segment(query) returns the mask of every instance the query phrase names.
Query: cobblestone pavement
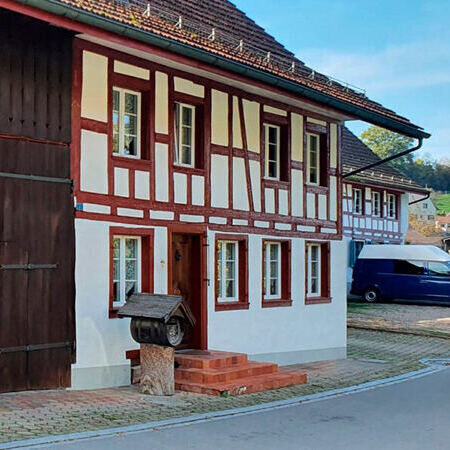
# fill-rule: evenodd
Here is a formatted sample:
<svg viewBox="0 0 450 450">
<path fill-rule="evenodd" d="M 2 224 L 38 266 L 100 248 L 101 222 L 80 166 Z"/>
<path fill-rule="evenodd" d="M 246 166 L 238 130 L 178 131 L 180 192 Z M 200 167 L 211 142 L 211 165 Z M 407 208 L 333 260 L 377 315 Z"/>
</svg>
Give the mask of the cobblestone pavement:
<svg viewBox="0 0 450 450">
<path fill-rule="evenodd" d="M 348 325 L 354 327 L 370 329 L 388 330 L 402 332 L 409 332 L 422 335 L 446 337 L 450 339 L 450 307 L 445 306 L 415 305 L 387 303 L 381 304 L 373 304 L 357 303 L 351 302 L 348 306 Z"/>
<path fill-rule="evenodd" d="M 131 387 L 85 391 L 48 391 L 5 394 L 0 394 L 0 443 L 44 436 L 79 432 L 124 426 L 227 409 L 247 406 L 310 394 L 392 376 L 419 369 L 423 365 L 418 361 L 423 358 L 450 358 L 450 340 L 429 337 L 353 329 L 348 332 L 348 359 L 290 366 L 292 370 L 307 371 L 309 379 L 308 384 L 236 397 L 224 398 L 185 393 L 179 393 L 169 398 L 156 398 L 140 394 L 136 387 Z"/>
</svg>

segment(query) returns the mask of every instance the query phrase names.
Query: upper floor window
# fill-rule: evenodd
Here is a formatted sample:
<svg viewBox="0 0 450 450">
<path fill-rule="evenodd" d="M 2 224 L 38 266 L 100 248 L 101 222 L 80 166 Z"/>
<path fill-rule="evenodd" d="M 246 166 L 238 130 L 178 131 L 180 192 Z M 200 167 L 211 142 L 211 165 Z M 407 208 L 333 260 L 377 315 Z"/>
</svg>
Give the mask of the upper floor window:
<svg viewBox="0 0 450 450">
<path fill-rule="evenodd" d="M 219 302 L 231 302 L 238 301 L 239 297 L 238 294 L 239 290 L 238 283 L 238 241 L 217 241 L 217 298 Z"/>
<path fill-rule="evenodd" d="M 265 148 L 265 177 L 280 180 L 280 143 L 281 139 L 280 126 L 268 124 L 264 124 Z"/>
<path fill-rule="evenodd" d="M 374 191 L 372 191 L 372 212 L 373 216 L 378 217 L 382 216 L 381 215 L 381 197 L 380 192 Z"/>
<path fill-rule="evenodd" d="M 363 214 L 363 205 L 362 190 L 360 189 L 353 189 L 353 213 L 359 215 Z"/>
<path fill-rule="evenodd" d="M 122 156 L 140 157 L 140 139 L 141 105 L 141 94 L 137 92 L 115 87 L 113 87 L 113 152 Z"/>
<path fill-rule="evenodd" d="M 320 136 L 316 134 L 307 133 L 307 183 L 314 185 L 318 185 L 321 184 L 320 175 Z"/>
<path fill-rule="evenodd" d="M 195 116 L 195 106 L 176 102 L 174 114 L 175 125 L 174 160 L 175 164 L 188 167 L 195 167 Z"/>
<path fill-rule="evenodd" d="M 113 307 L 122 306 L 129 298 L 129 297 L 140 290 L 141 256 L 141 241 L 139 237 L 118 236 L 114 236 L 113 241 Z"/>
<path fill-rule="evenodd" d="M 388 194 L 387 197 L 387 210 L 388 208 L 387 214 L 388 218 L 393 219 L 397 218 L 396 217 L 396 195 L 392 194 Z"/>
</svg>

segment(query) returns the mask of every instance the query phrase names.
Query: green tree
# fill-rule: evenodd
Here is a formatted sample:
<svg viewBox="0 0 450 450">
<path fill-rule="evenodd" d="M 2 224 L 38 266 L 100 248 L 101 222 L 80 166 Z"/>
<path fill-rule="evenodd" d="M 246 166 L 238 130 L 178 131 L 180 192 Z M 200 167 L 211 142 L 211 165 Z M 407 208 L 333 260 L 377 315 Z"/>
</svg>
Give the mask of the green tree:
<svg viewBox="0 0 450 450">
<path fill-rule="evenodd" d="M 395 133 L 377 126 L 372 126 L 361 134 L 361 138 L 364 143 L 376 153 L 379 157 L 383 159 L 402 152 L 413 146 L 414 141 L 412 138 Z M 401 158 L 393 160 L 390 164 L 401 170 L 406 165 L 413 163 L 413 156 L 410 154 Z"/>
</svg>

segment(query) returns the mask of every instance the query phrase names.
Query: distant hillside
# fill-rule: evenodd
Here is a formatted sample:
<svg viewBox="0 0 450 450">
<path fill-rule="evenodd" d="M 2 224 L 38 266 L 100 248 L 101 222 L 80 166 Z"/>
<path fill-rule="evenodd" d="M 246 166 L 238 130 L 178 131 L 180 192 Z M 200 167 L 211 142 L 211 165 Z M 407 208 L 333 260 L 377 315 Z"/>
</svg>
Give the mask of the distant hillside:
<svg viewBox="0 0 450 450">
<path fill-rule="evenodd" d="M 450 213 L 450 194 L 436 194 L 433 198 L 433 202 L 435 205 L 437 209 L 437 213 L 440 215 L 446 215 Z"/>
</svg>

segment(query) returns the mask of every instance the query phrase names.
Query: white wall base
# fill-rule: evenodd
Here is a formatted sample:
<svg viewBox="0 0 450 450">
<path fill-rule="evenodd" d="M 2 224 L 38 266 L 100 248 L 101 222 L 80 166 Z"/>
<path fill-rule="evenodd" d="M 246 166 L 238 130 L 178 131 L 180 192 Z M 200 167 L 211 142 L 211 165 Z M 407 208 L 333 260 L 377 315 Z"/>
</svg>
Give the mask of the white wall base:
<svg viewBox="0 0 450 450">
<path fill-rule="evenodd" d="M 71 390 L 77 390 L 96 389 L 112 387 L 127 386 L 131 385 L 131 374 L 130 363 L 127 364 L 111 366 L 93 367 L 88 367 L 82 368 L 72 367 L 72 383 Z"/>
<path fill-rule="evenodd" d="M 347 355 L 346 347 L 337 347 L 335 348 L 330 348 L 311 350 L 294 351 L 277 353 L 270 353 L 249 355 L 249 359 L 253 361 L 277 363 L 279 366 L 298 364 L 328 360 L 345 359 Z"/>
</svg>

